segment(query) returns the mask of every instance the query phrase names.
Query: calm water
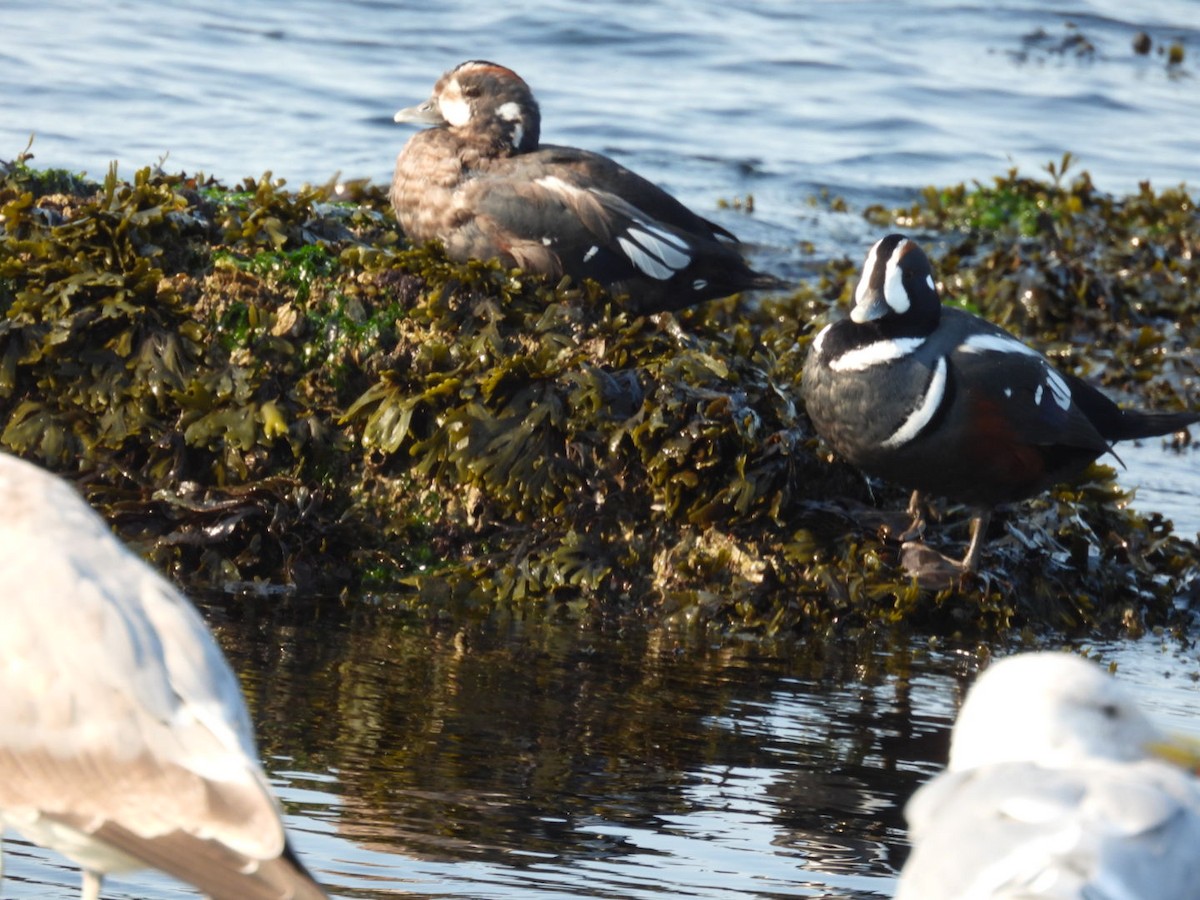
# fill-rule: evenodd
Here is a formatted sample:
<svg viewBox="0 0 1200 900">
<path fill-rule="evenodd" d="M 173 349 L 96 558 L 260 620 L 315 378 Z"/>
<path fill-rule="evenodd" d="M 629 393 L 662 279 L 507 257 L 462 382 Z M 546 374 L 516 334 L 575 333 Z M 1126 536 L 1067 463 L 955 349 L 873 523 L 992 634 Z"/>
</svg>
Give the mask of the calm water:
<svg viewBox="0 0 1200 900">
<path fill-rule="evenodd" d="M 798 242 L 811 241 L 818 255 L 860 254 L 876 235 L 856 215 L 834 215 L 807 201 L 825 190 L 856 206 L 901 201 L 922 184 L 989 179 L 1014 164 L 1031 173 L 1071 150 L 1103 189 L 1123 193 L 1147 178 L 1160 187 L 1196 180 L 1200 42 L 1193 0 L 1160 1 L 1147 13 L 1115 0 L 1036 2 L 663 2 L 519 3 L 212 0 L 202 5 L 0 0 L 0 160 L 15 157 L 35 132 L 35 162 L 101 175 L 112 159 L 127 173 L 167 155 L 166 169 L 210 172 L 229 182 L 270 170 L 296 184 L 341 176 L 387 180 L 395 154 L 410 132 L 390 123 L 393 110 L 425 97 L 438 73 L 466 58 L 493 58 L 522 72 L 542 100 L 545 139 L 606 151 L 760 246 L 760 265 L 788 275 L 805 268 Z M 971 655 L 906 646 L 804 648 L 708 645 L 676 634 L 506 623 L 440 630 L 414 624 L 385 609 L 302 612 L 233 604 L 209 610 L 244 679 L 300 851 L 339 896 L 602 897 L 889 897 L 904 850 L 900 804 L 944 757 L 948 722 L 976 661 Z M 1197 652 L 1149 640 L 1098 649 L 1116 661 L 1161 722 L 1198 733 Z M 1141 506 L 1166 512 L 1185 535 L 1200 531 L 1196 454 L 1171 455 L 1149 442 L 1121 451 Z M 61 859 L 9 839 L 4 896 L 75 897 L 79 878 Z M 1138 29 L 1188 50 L 1182 72 L 1129 50 Z M 108 897 L 193 896 L 165 879 L 111 880 Z M 753 194 L 754 216 L 717 209 L 717 200 Z M 1070 43 L 1081 32 L 1095 51 L 1079 57 Z"/>
<path fill-rule="evenodd" d="M 889 897 L 905 852 L 899 807 L 945 755 L 949 719 L 979 661 L 970 653 L 835 642 L 819 649 L 757 644 L 717 647 L 669 633 L 611 632 L 510 622 L 443 630 L 407 623 L 394 611 L 358 606 L 351 611 L 316 614 L 234 603 L 207 609 L 243 678 L 297 847 L 319 876 L 341 897 L 380 897 L 407 892 L 418 897 L 659 898 Z M 1195 697 L 1200 659 L 1167 643 L 1149 639 L 1137 644 L 1092 648 L 1115 663 L 1160 722 L 1200 737 Z M 5 896 L 74 898 L 79 876 L 46 851 L 9 839 Z M 165 879 L 147 874 L 110 881 L 106 898 L 163 898 L 189 895 Z"/>
</svg>

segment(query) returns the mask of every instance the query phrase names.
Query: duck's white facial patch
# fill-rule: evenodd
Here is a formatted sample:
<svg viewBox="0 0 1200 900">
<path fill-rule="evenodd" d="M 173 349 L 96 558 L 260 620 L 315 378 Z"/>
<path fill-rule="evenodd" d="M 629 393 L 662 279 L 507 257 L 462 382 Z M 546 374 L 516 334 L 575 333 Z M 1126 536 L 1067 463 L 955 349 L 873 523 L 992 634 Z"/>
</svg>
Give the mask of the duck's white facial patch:
<svg viewBox="0 0 1200 900">
<path fill-rule="evenodd" d="M 519 147 L 524 135 L 524 128 L 522 122 L 522 113 L 520 105 L 512 101 L 508 101 L 497 108 L 496 113 L 499 118 L 512 123 L 511 136 L 511 143 L 513 147 Z"/>
<path fill-rule="evenodd" d="M 869 283 L 877 263 L 878 248 L 882 241 L 878 241 L 871 247 L 864 262 L 861 275 L 855 293 L 855 306 L 862 306 L 867 304 L 866 296 L 869 289 Z"/>
<path fill-rule="evenodd" d="M 932 274 L 927 274 L 926 278 L 927 284 L 931 291 L 936 292 L 936 286 Z"/>
<path fill-rule="evenodd" d="M 945 357 L 939 357 L 923 396 L 918 404 L 890 437 L 882 442 L 883 447 L 892 448 L 902 446 L 915 438 L 932 421 L 945 396 L 948 366 Z"/>
<path fill-rule="evenodd" d="M 464 97 L 459 83 L 456 79 L 451 81 L 438 97 L 438 107 L 442 116 L 451 127 L 460 127 L 465 125 L 471 120 L 471 110 L 470 105 Z"/>
<path fill-rule="evenodd" d="M 903 283 L 903 272 L 900 267 L 899 263 L 910 242 L 906 239 L 898 244 L 889 257 L 885 267 L 884 288 L 884 297 L 889 307 L 898 314 L 902 314 L 908 311 L 911 305 L 911 301 Z"/>
<path fill-rule="evenodd" d="M 879 253 L 883 240 L 876 242 L 868 252 L 855 293 L 855 304 L 850 314 L 851 320 L 859 325 L 882 317 L 885 311 L 878 303 L 878 297 L 873 286 L 878 284 L 879 266 L 883 266 L 882 295 L 888 311 L 897 315 L 903 315 L 911 308 L 912 302 L 904 283 L 904 273 L 900 266 L 901 258 L 915 246 L 907 238 L 895 245 L 885 262 L 879 258 Z"/>
<path fill-rule="evenodd" d="M 881 340 L 847 352 L 830 361 L 830 368 L 835 371 L 844 372 L 863 371 L 873 367 L 890 363 L 912 354 L 924 344 L 926 338 L 901 338 L 892 340 Z"/>
<path fill-rule="evenodd" d="M 1056 405 L 1063 410 L 1069 409 L 1072 402 L 1072 394 L 1069 385 L 1059 372 L 1052 367 L 1042 354 L 1013 337 L 992 334 L 970 336 L 962 343 L 962 349 L 966 352 L 977 353 L 994 352 L 1019 354 L 1037 359 L 1042 365 L 1045 382 Z M 1034 403 L 1040 405 L 1044 397 L 1043 386 L 1039 385 L 1035 392 Z M 1011 396 L 1011 389 L 1006 389 L 1006 396 Z"/>
</svg>

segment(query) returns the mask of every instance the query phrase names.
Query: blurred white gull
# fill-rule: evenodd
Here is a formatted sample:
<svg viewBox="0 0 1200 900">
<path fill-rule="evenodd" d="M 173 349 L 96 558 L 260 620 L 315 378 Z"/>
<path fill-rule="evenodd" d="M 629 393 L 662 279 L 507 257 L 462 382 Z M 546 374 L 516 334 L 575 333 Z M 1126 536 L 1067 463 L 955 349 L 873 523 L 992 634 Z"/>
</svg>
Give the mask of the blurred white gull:
<svg viewBox="0 0 1200 900">
<path fill-rule="evenodd" d="M 1171 752 L 1171 746 L 1118 683 L 1097 665 L 1066 653 L 1029 653 L 1006 658 L 989 667 L 969 691 L 954 727 L 948 768 L 916 792 L 906 807 L 913 851 L 901 874 L 896 900 L 983 900 L 987 898 L 1075 898 L 1090 900 L 1179 900 L 1200 897 L 1200 784 L 1187 769 L 1158 755 Z M 1179 760 L 1189 751 L 1180 744 Z"/>
<path fill-rule="evenodd" d="M 235 675 L 199 614 L 185 597 L 123 545 L 69 484 L 33 465 L 0 452 L 0 827 L 11 826 L 32 841 L 63 853 L 84 869 L 82 898 L 97 900 L 104 874 L 154 867 L 189 883 L 217 900 L 316 900 L 327 897 L 288 847 L 278 808 L 258 759 L 249 717 Z"/>
</svg>

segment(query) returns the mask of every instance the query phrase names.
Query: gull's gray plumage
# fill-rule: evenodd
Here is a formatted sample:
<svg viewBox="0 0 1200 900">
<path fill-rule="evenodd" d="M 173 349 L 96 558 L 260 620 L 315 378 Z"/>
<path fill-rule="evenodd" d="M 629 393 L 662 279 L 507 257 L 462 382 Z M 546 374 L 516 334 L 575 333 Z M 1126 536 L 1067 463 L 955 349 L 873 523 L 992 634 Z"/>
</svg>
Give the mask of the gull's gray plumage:
<svg viewBox="0 0 1200 900">
<path fill-rule="evenodd" d="M 901 876 L 896 900 L 988 900 L 992 898 L 1058 898 L 1062 900 L 1180 900 L 1197 897 L 1200 885 L 1200 785 L 1188 770 L 1151 755 L 1165 740 L 1117 682 L 1096 666 L 1066 653 L 1039 653 L 1014 656 L 991 666 L 971 689 L 954 728 L 949 768 L 917 791 L 906 808 L 913 850 Z"/>
<path fill-rule="evenodd" d="M 200 616 L 187 599 L 116 539 L 106 525 L 67 483 L 28 463 L 0 453 L 0 822 L 70 857 L 84 868 L 84 898 L 96 898 L 104 874 L 152 866 L 183 879 L 214 898 L 315 900 L 326 896 L 289 849 L 277 806 L 260 765 L 251 726 L 237 679 Z"/>
</svg>

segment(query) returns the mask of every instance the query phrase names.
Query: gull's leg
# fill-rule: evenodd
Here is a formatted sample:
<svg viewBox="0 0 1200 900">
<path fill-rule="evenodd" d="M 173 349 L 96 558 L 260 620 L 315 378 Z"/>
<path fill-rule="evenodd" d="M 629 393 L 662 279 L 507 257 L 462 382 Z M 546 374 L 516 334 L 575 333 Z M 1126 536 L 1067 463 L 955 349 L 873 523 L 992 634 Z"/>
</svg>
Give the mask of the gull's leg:
<svg viewBox="0 0 1200 900">
<path fill-rule="evenodd" d="M 88 869 L 84 869 L 82 875 L 82 889 L 81 900 L 100 900 L 100 892 L 103 876 L 99 873 Z"/>
</svg>

